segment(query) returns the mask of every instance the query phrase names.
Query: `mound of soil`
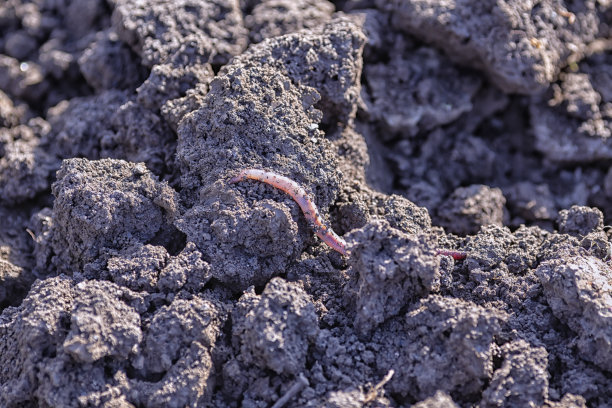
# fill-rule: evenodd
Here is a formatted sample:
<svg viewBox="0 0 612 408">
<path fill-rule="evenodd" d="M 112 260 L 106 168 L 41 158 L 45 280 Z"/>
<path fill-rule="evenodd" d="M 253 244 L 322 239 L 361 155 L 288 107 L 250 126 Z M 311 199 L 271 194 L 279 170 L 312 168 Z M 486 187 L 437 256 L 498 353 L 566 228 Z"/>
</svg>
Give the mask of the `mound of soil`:
<svg viewBox="0 0 612 408">
<path fill-rule="evenodd" d="M 609 227 L 612 213 L 612 2 L 600 0 L 495 1 L 373 0 L 81 0 L 77 1 L 7 0 L 0 5 L 0 407 L 262 407 L 611 407 L 612 395 L 612 238 Z M 301 187 L 274 177 L 260 180 L 235 177 L 250 168 L 289 178 Z M 346 255 L 327 246 L 317 235 L 346 245 Z"/>
</svg>

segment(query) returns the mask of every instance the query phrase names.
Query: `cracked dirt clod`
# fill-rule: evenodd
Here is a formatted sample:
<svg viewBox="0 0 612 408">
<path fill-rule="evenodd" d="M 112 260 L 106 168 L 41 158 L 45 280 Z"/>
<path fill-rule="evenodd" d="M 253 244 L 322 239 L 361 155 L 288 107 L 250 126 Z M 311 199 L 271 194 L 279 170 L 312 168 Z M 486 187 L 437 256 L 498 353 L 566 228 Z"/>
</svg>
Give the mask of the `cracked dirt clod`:
<svg viewBox="0 0 612 408">
<path fill-rule="evenodd" d="M 221 73 L 234 71 L 245 68 L 253 61 L 260 61 L 289 77 L 292 82 L 315 88 L 321 97 L 316 106 L 323 112 L 322 123 L 333 130 L 337 126 L 347 126 L 356 114 L 361 86 L 359 79 L 362 68 L 362 54 L 365 38 L 361 28 L 363 20 L 357 16 L 340 16 L 315 29 L 268 39 L 258 46 L 251 47 L 245 52 L 234 59 L 232 63 L 222 69 Z"/>
<path fill-rule="evenodd" d="M 87 271 L 87 264 L 93 263 L 99 266 L 89 265 L 93 272 L 100 268 L 100 261 L 109 255 L 105 251 L 118 250 L 127 246 L 145 243 L 153 239 L 163 226 L 168 223 L 176 211 L 175 192 L 165 183 L 159 182 L 146 168 L 143 164 L 129 163 L 124 161 L 107 159 L 96 161 L 91 161 L 84 159 L 71 159 L 65 161 L 57 174 L 57 180 L 53 186 L 53 192 L 56 198 L 53 209 L 53 219 L 51 246 L 55 254 L 54 263 L 58 270 L 70 273 Z"/>
<path fill-rule="evenodd" d="M 11 313 L 3 313 L 1 321 L 2 332 L 0 349 L 4 356 L 0 361 L 0 399 L 1 405 L 7 406 L 24 402 L 31 398 L 31 393 L 37 388 L 37 382 L 27 381 L 31 375 L 30 371 L 44 358 L 44 354 L 53 354 L 60 350 L 65 335 L 65 331 L 73 301 L 70 280 L 65 278 L 53 278 L 34 284 L 29 295 L 18 308 L 10 310 Z M 11 350 L 11 354 L 5 355 L 5 350 Z"/>
<path fill-rule="evenodd" d="M 513 213 L 518 213 L 521 219 L 518 221 L 513 220 L 512 224 L 515 225 L 533 221 L 549 221 L 555 218 L 556 213 L 557 213 L 553 196 L 547 184 L 536 184 L 526 181 L 522 181 L 503 189 L 504 196 L 507 200 L 507 206 Z"/>
<path fill-rule="evenodd" d="M 36 146 L 22 141 L 17 141 L 3 147 L 4 153 L 0 160 L 0 189 L 1 201 L 6 204 L 17 204 L 33 198 L 38 194 L 48 189 L 49 185 L 48 177 L 54 165 L 53 161 L 46 153 Z"/>
<path fill-rule="evenodd" d="M 539 97 L 533 98 L 530 107 L 530 114 L 537 119 L 533 121 L 536 148 L 549 159 L 562 164 L 585 163 L 609 160 L 612 156 L 612 96 L 610 92 L 610 80 L 608 73 L 612 67 L 612 59 L 605 54 L 595 56 L 581 63 L 578 72 L 563 73 L 550 91 Z"/>
<path fill-rule="evenodd" d="M 193 242 L 188 242 L 184 249 L 176 256 L 170 258 L 164 269 L 160 271 L 157 286 L 160 291 L 165 292 L 177 292 L 181 289 L 196 293 L 204 287 L 211 277 L 210 265 L 202 259 L 202 253 L 198 250 Z"/>
<path fill-rule="evenodd" d="M 355 315 L 354 326 L 359 335 L 366 336 L 374 329 L 389 318 L 397 315 L 403 307 L 438 289 L 440 285 L 440 274 L 439 259 L 436 254 L 437 240 L 433 236 L 424 234 L 409 235 L 393 228 L 384 220 L 374 220 L 362 228 L 351 232 L 348 241 L 354 243 L 351 247 L 350 268 L 347 272 L 350 278 L 344 289 L 343 297 Z"/>
<path fill-rule="evenodd" d="M 358 190 L 346 189 L 340 192 L 335 204 L 338 213 L 337 222 L 341 230 L 349 230 L 363 227 L 368 221 L 378 218 L 384 218 L 393 228 L 409 234 L 417 234 L 431 228 L 431 219 L 426 209 L 399 195 L 387 195 L 368 188 Z"/>
<path fill-rule="evenodd" d="M 572 259 L 562 258 L 554 259 L 543 263 L 537 268 L 536 273 L 542 284 L 547 301 L 556 317 L 568 325 L 578 335 L 577 342 L 581 357 L 599 366 L 605 370 L 612 371 L 612 272 L 607 264 L 594 257 L 576 257 Z"/>
<path fill-rule="evenodd" d="M 596 1 L 585 1 L 566 9 L 564 1 L 557 0 L 539 4 L 518 0 L 499 2 L 481 2 L 477 0 L 465 0 L 454 2 L 440 2 L 432 0 L 409 1 L 405 0 L 376 0 L 377 7 L 392 14 L 391 22 L 396 28 L 414 35 L 443 49 L 455 60 L 484 70 L 495 84 L 505 91 L 529 94 L 542 92 L 554 78 L 571 54 L 582 49 L 597 36 L 599 17 L 596 11 Z M 567 12 L 572 12 L 579 24 L 571 24 Z"/>
<path fill-rule="evenodd" d="M 0 203 L 7 205 L 16 205 L 32 199 L 49 188 L 51 174 L 58 166 L 57 160 L 41 144 L 41 140 L 49 130 L 48 122 L 38 118 L 29 121 L 25 124 L 9 128 L 0 127 Z"/>
<path fill-rule="evenodd" d="M 304 29 L 313 29 L 330 20 L 334 11 L 334 5 L 326 0 L 264 0 L 257 3 L 249 15 L 245 16 L 245 25 L 249 30 L 249 37 L 253 43 L 258 43 L 265 39 L 274 37 Z"/>
<path fill-rule="evenodd" d="M 159 115 L 138 103 L 126 92 L 114 89 L 92 96 L 75 98 L 57 105 L 49 111 L 49 115 L 52 129 L 42 142 L 49 152 L 61 159 L 77 157 L 83 157 L 93 160 L 109 157 L 135 162 L 145 162 L 149 169 L 159 175 L 165 173 L 167 168 L 172 166 L 172 156 L 176 143 L 169 128 Z"/>
<path fill-rule="evenodd" d="M 82 156 L 91 159 L 99 159 L 102 149 L 101 142 L 105 137 L 109 137 L 112 133 L 108 126 L 111 118 L 122 105 L 127 102 L 128 97 L 126 91 L 113 90 L 104 92 L 92 97 L 76 98 L 56 106 L 49 111 L 49 116 L 52 129 L 45 141 L 50 145 L 51 151 L 61 158 L 67 158 Z"/>
<path fill-rule="evenodd" d="M 499 188 L 493 188 L 483 185 L 473 185 L 468 187 L 461 187 L 456 189 L 449 198 L 438 207 L 436 220 L 450 232 L 460 235 L 475 234 L 482 226 L 491 225 L 496 225 L 501 226 L 503 223 L 503 217 L 504 207 L 506 200 Z"/>
<path fill-rule="evenodd" d="M 379 343 L 381 348 L 376 363 L 379 372 L 386 372 L 390 369 L 394 369 L 395 373 L 388 386 L 392 391 L 418 399 L 423 399 L 433 395 L 438 389 L 449 393 L 460 392 L 462 396 L 479 394 L 493 374 L 493 336 L 500 332 L 500 325 L 506 318 L 504 314 L 498 311 L 484 308 L 468 302 L 431 295 L 410 308 L 404 318 L 395 318 L 379 328 L 373 335 L 373 342 Z"/>
<path fill-rule="evenodd" d="M 139 65 L 136 57 L 129 47 L 119 40 L 117 33 L 111 30 L 106 30 L 97 34 L 94 42 L 82 54 L 78 60 L 80 70 L 90 86 L 94 87 L 98 92 L 111 89 L 134 89 L 143 81 L 145 73 L 143 68 Z"/>
<path fill-rule="evenodd" d="M 92 363 L 105 357 L 127 358 L 130 354 L 135 353 L 142 338 L 140 317 L 134 308 L 127 305 L 121 301 L 122 289 L 108 282 L 81 282 L 73 289 L 80 295 L 74 299 L 72 312 L 70 329 L 62 346 L 65 352 L 78 362 L 83 363 Z"/>
<path fill-rule="evenodd" d="M 262 365 L 280 374 L 291 374 L 296 375 L 303 370 L 306 362 L 306 355 L 309 345 L 313 343 L 318 332 L 318 320 L 313 303 L 309 296 L 297 285 L 279 278 L 273 278 L 267 285 L 260 296 L 255 295 L 252 291 L 245 293 L 241 298 L 233 314 L 234 325 L 233 334 L 236 344 L 240 351 L 239 358 L 246 364 Z"/>
<path fill-rule="evenodd" d="M 488 408 L 510 406 L 542 406 L 548 397 L 548 354 L 544 347 L 533 347 L 523 339 L 503 345 L 500 352 L 503 361 L 501 367 L 494 372 L 491 382 L 484 392 L 482 406 Z"/>
<path fill-rule="evenodd" d="M 219 325 L 223 315 L 212 302 L 195 297 L 190 300 L 176 299 L 168 306 L 162 307 L 154 316 L 144 336 L 144 349 L 142 359 L 136 363 L 137 366 L 144 365 L 144 369 L 152 373 L 165 373 L 174 365 L 179 358 L 182 348 L 187 347 L 193 342 L 197 342 L 205 348 L 210 348 L 215 342 L 220 330 Z"/>
<path fill-rule="evenodd" d="M 106 266 L 110 280 L 122 286 L 128 287 L 133 290 L 147 291 L 151 292 L 156 286 L 161 270 L 168 262 L 170 257 L 165 248 L 160 246 L 146 245 L 137 245 L 126 249 L 108 259 Z"/>
<path fill-rule="evenodd" d="M 397 167 L 397 182 L 406 189 L 406 197 L 418 204 L 427 207 L 434 217 L 436 210 L 443 200 L 452 194 L 453 190 L 467 184 L 472 185 L 477 180 L 489 180 L 499 171 L 499 163 L 496 152 L 483 139 L 470 134 L 455 130 L 452 123 L 449 129 L 440 128 L 435 129 L 427 135 L 425 140 L 419 142 L 403 139 L 393 145 L 388 157 Z M 461 129 L 461 119 L 455 125 Z M 491 103 L 483 101 L 478 103 L 487 105 Z M 472 117 L 473 112 L 467 117 Z M 440 153 L 446 151 L 445 155 Z"/>
<path fill-rule="evenodd" d="M 134 405 L 153 406 L 164 406 L 178 408 L 188 405 L 207 406 L 215 383 L 213 359 L 212 353 L 227 315 L 221 306 L 202 297 L 191 297 L 187 299 L 175 298 L 170 304 L 157 310 L 144 331 L 144 337 L 142 351 L 139 355 L 132 356 L 131 363 L 140 373 L 139 378 L 131 380 L 129 386 L 135 392 L 127 394 Z"/>
<path fill-rule="evenodd" d="M 214 387 L 214 368 L 208 347 L 198 342 L 194 342 L 188 347 L 181 349 L 178 360 L 166 373 L 161 381 L 147 383 L 137 382 L 133 387 L 139 391 L 134 399 L 135 405 L 176 408 L 181 408 L 193 404 L 200 406 L 206 406 L 211 397 L 211 391 Z"/>
<path fill-rule="evenodd" d="M 231 57 L 243 51 L 247 44 L 247 32 L 243 25 L 242 17 L 237 0 L 218 0 L 203 2 L 196 2 L 189 0 L 172 1 L 168 0 L 136 1 L 118 0 L 112 18 L 114 27 L 123 41 L 131 46 L 142 59 L 144 64 L 150 67 L 166 61 L 184 42 L 187 37 L 197 39 L 211 47 L 211 62 L 217 64 L 226 64 Z"/>
<path fill-rule="evenodd" d="M 472 109 L 472 98 L 480 87 L 481 81 L 477 76 L 459 73 L 447 59 L 431 48 L 425 47 L 414 49 L 407 47 L 392 54 L 392 58 L 389 62 L 365 65 L 364 74 L 368 85 L 366 95 L 367 111 L 374 119 L 382 121 L 386 128 L 382 135 L 382 139 L 391 139 L 394 135 L 399 134 L 404 137 L 414 137 L 417 133 L 429 131 L 441 125 L 448 124 Z"/>
<path fill-rule="evenodd" d="M 70 278 L 60 276 L 35 283 L 27 297 L 20 306 L 3 315 L 0 321 L 0 352 L 4 356 L 0 361 L 0 405 L 9 407 L 38 402 L 50 406 L 74 407 L 77 395 L 91 395 L 102 392 L 108 385 L 118 385 L 105 373 L 103 356 L 126 356 L 135 350 L 135 346 L 140 342 L 140 314 L 144 311 L 142 299 L 137 294 L 108 282 L 91 281 L 76 285 Z"/>
<path fill-rule="evenodd" d="M 561 210 L 558 215 L 557 220 L 559 227 L 559 232 L 579 237 L 585 236 L 592 232 L 599 232 L 604 228 L 603 215 L 600 209 L 581 206 L 573 206 L 569 209 Z"/>
</svg>

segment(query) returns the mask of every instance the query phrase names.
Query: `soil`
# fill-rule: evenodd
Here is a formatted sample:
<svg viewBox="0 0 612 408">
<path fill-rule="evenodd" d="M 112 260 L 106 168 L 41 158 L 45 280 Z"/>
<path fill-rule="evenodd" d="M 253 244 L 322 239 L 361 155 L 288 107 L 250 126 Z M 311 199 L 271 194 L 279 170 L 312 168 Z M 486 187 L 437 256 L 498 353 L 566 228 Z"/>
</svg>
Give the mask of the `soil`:
<svg viewBox="0 0 612 408">
<path fill-rule="evenodd" d="M 566 1 L 302 0 L 78 0 L 4 0 L 0 6 L 0 407 L 246 407 L 612 407 L 612 219 L 612 2 L 600 0 Z M 287 193 L 257 180 L 229 181 L 247 168 L 267 170 L 292 179 L 305 189 L 325 224 L 345 239 L 349 254 L 344 256 L 322 243 L 299 206 Z"/>
</svg>

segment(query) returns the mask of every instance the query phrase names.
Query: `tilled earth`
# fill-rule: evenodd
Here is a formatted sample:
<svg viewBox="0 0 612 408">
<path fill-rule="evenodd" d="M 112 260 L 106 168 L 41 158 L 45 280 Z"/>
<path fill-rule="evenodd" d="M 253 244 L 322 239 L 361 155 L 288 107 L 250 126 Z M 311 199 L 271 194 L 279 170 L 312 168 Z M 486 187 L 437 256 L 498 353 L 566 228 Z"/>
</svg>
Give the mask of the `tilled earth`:
<svg viewBox="0 0 612 408">
<path fill-rule="evenodd" d="M 612 407 L 612 235 L 612 114 L 612 2 L 605 0 L 455 0 L 258 0 L 3 0 L 0 9 L 0 407 L 447 407 Z M 344 256 L 319 241 L 297 203 L 281 190 L 254 180 L 229 183 L 242 169 L 264 169 L 290 178 L 305 188 L 328 226 L 345 239 L 351 254 Z"/>
</svg>

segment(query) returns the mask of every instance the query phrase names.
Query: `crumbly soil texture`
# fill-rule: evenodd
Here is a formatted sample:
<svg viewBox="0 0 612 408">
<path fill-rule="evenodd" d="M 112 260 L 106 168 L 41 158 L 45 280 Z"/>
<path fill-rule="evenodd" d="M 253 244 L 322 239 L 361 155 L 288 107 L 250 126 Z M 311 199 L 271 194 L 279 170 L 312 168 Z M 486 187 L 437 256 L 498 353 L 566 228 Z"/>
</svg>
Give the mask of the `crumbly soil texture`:
<svg viewBox="0 0 612 408">
<path fill-rule="evenodd" d="M 2 0 L 0 10 L 0 407 L 212 407 L 227 408 L 336 407 L 612 407 L 612 212 L 612 2 L 601 0 L 337 0 Z M 335 251 L 320 240 L 298 204 L 286 192 L 255 179 L 229 183 L 243 169 L 260 169 L 288 177 L 303 187 L 325 224 L 346 241 L 347 256 Z"/>
</svg>

